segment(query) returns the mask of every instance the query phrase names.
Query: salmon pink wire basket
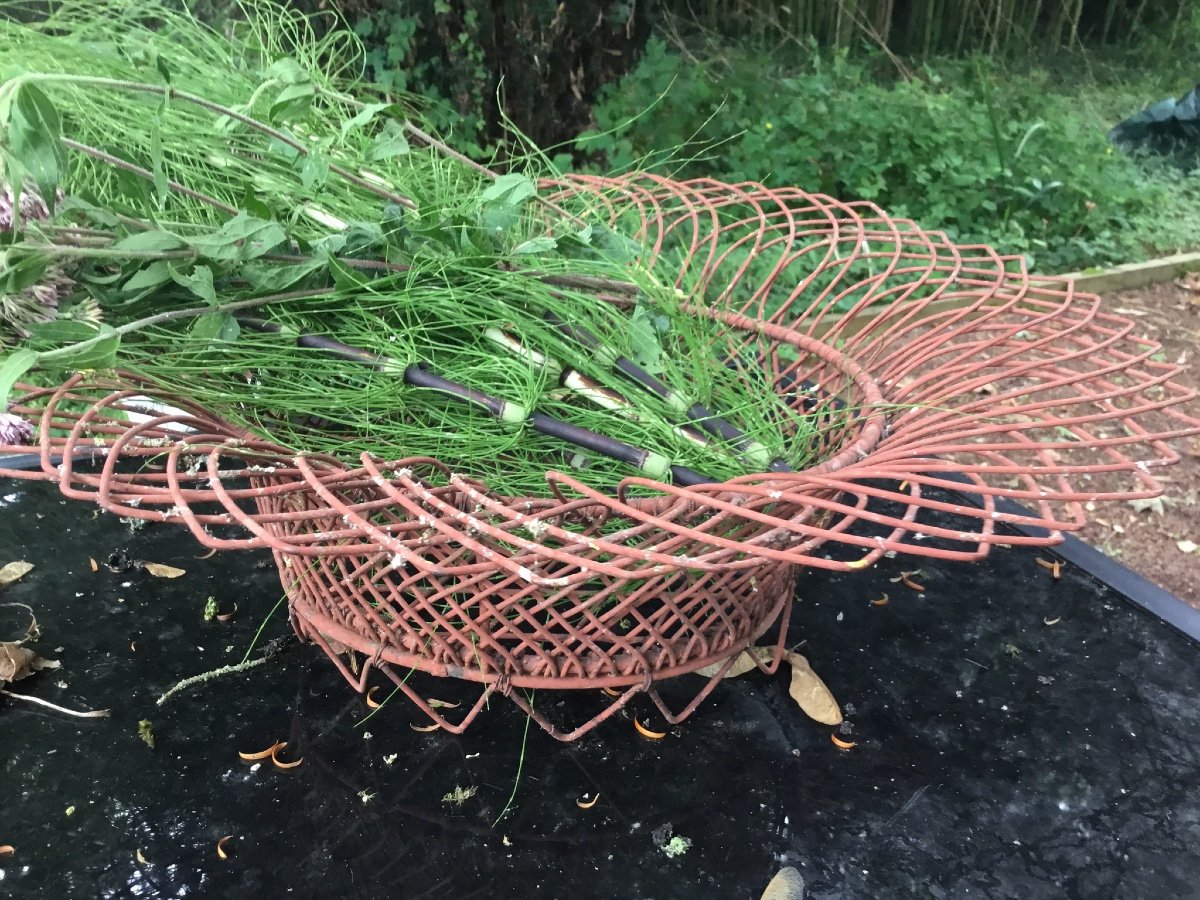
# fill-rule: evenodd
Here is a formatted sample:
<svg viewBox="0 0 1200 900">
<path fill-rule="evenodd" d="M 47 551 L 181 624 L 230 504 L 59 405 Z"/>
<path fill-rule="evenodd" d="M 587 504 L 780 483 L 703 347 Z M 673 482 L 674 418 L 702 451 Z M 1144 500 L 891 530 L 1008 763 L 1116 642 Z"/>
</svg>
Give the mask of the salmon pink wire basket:
<svg viewBox="0 0 1200 900">
<path fill-rule="evenodd" d="M 164 395 L 130 377 L 76 376 L 55 389 L 22 386 L 10 409 L 38 424 L 39 471 L 0 470 L 7 477 L 55 480 L 63 493 L 124 517 L 180 524 L 213 550 L 269 549 L 275 557 L 296 633 L 320 646 L 358 692 L 381 672 L 441 729 L 461 733 L 496 695 L 508 697 L 555 738 L 575 740 L 645 692 L 672 724 L 692 714 L 740 653 L 776 627 L 766 672 L 778 667 L 798 566 L 854 571 L 896 554 L 965 561 L 983 558 L 993 544 L 1051 545 L 1084 524 L 1084 503 L 1155 497 L 1161 490 L 1153 471 L 1179 459 L 1167 441 L 1200 432 L 1200 421 L 1178 411 L 1194 395 L 1170 381 L 1180 367 L 1160 361 L 1158 344 L 1134 336 L 1132 322 L 1102 312 L 1098 300 L 1063 281 L 1032 280 L 1020 260 L 981 246 L 960 246 L 874 207 L 788 189 L 702 180 L 679 182 L 641 174 L 618 178 L 571 177 L 542 183 L 542 194 L 554 204 L 582 200 L 646 248 L 641 262 L 713 322 L 712 364 L 753 361 L 772 377 L 781 402 L 817 417 L 816 464 L 804 471 L 745 475 L 727 482 L 684 487 L 631 476 L 611 491 L 596 490 L 564 471 L 547 471 L 544 496 L 502 497 L 442 459 L 362 457 L 355 463 L 278 446 L 222 421 L 184 396 Z M 617 696 L 582 722 L 562 722 L 526 692 L 604 687 Z M 408 679 L 413 670 L 479 684 L 477 698 L 456 711 L 432 707 Z M 658 689 L 661 681 L 718 664 L 681 708 L 669 706 Z M 596 291 L 619 305 L 630 297 L 600 284 Z M 1027 512 L 1001 511 L 1000 498 L 1017 500 Z M 1042 537 L 1000 526 L 1034 526 Z M 940 487 L 971 499 L 952 503 Z"/>
</svg>

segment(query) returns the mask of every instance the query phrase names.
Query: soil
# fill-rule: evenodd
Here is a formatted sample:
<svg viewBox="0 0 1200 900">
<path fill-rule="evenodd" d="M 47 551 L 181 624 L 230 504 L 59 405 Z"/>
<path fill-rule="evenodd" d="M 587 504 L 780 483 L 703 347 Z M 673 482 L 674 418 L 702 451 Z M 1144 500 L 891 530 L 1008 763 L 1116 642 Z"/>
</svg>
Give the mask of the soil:
<svg viewBox="0 0 1200 900">
<path fill-rule="evenodd" d="M 1097 505 L 1079 537 L 1200 610 L 1200 549 L 1188 549 L 1187 540 L 1200 545 L 1200 436 L 1172 442 L 1181 457 L 1179 464 L 1154 473 L 1165 489 L 1160 504 L 1145 501 Z M 1105 311 L 1136 320 L 1138 334 L 1161 343 L 1165 360 L 1186 366 L 1175 382 L 1200 393 L 1200 283 L 1194 275 L 1180 281 L 1103 297 Z M 1200 416 L 1200 401 L 1193 401 L 1187 411 Z"/>
</svg>

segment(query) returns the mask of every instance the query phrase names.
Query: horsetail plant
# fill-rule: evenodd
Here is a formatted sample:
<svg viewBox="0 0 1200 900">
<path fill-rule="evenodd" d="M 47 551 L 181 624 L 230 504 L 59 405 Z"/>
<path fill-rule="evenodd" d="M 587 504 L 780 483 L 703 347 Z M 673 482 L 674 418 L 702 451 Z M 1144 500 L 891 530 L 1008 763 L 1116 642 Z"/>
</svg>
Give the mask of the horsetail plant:
<svg viewBox="0 0 1200 900">
<path fill-rule="evenodd" d="M 503 176 L 467 160 L 425 129 L 407 105 L 378 98 L 358 80 L 362 51 L 346 30 L 317 33 L 308 17 L 267 2 L 249 3 L 229 39 L 169 6 L 122 0 L 105 5 L 65 0 L 44 21 L 24 25 L 0 16 L 0 54 L 8 68 L 0 89 L 0 181 L 8 185 L 11 210 L 44 197 L 44 217 L 11 216 L 4 238 L 0 315 L 12 345 L 0 360 L 0 411 L 12 386 L 25 372 L 117 368 L 285 447 L 353 459 L 362 453 L 438 457 L 503 493 L 531 496 L 546 491 L 545 471 L 567 466 L 592 485 L 610 487 L 631 473 L 691 485 L 767 469 L 784 472 L 806 466 L 813 425 L 784 407 L 770 382 L 720 358 L 721 330 L 640 265 L 641 247 L 583 201 L 551 201 L 539 192 L 537 153 Z M 21 292 L 50 284 L 56 292 L 40 323 L 10 312 Z"/>
</svg>

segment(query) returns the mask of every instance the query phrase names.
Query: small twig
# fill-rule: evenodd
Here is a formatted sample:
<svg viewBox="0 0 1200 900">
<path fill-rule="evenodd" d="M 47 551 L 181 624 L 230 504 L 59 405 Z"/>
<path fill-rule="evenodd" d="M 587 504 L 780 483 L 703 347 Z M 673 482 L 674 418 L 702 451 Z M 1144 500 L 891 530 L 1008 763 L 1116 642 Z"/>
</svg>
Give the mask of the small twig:
<svg viewBox="0 0 1200 900">
<path fill-rule="evenodd" d="M 263 664 L 269 660 L 270 656 L 264 656 L 251 661 L 226 666 L 186 678 L 180 681 L 171 688 L 156 701 L 156 705 L 161 706 L 173 695 L 193 685 L 205 682 L 222 676 L 244 672 Z"/>
<path fill-rule="evenodd" d="M 257 667 L 271 660 L 283 649 L 286 638 L 277 638 L 266 645 L 262 656 L 256 659 L 226 666 L 185 678 L 173 686 L 156 701 L 156 705 L 161 706 L 173 695 L 193 685 L 209 681 L 226 675 L 237 674 Z"/>
<path fill-rule="evenodd" d="M 6 696 L 13 699 L 27 702 L 48 708 L 57 712 L 76 717 L 85 718 L 96 718 L 107 717 L 111 715 L 110 710 L 80 711 L 71 710 L 42 699 L 28 695 L 24 695 L 5 690 L 0 690 L 0 695 Z"/>
<path fill-rule="evenodd" d="M 207 306 L 168 311 L 152 315 L 98 334 L 94 337 L 68 346 L 39 353 L 38 365 L 56 358 L 73 355 L 112 338 L 144 328 L 175 319 L 192 317 L 214 312 L 228 312 L 260 306 L 272 303 L 319 296 L 329 293 L 328 289 L 323 288 L 282 293 L 225 304 L 215 307 Z"/>
<path fill-rule="evenodd" d="M 155 179 L 154 172 L 116 157 L 101 150 L 62 136 L 59 140 L 68 148 L 92 157 L 113 166 L 151 181 Z M 217 199 L 190 188 L 178 182 L 168 179 L 166 183 L 170 189 L 220 210 L 232 216 L 239 215 L 239 210 Z"/>
</svg>

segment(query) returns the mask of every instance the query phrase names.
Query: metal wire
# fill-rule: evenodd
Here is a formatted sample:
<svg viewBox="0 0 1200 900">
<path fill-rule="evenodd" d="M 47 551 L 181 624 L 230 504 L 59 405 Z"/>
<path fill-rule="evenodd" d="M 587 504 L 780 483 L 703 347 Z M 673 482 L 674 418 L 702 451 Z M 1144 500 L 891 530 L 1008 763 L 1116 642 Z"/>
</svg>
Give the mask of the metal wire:
<svg viewBox="0 0 1200 900">
<path fill-rule="evenodd" d="M 585 199 L 649 248 L 642 263 L 686 293 L 693 307 L 719 325 L 713 359 L 752 360 L 773 378 L 782 402 L 798 411 L 827 412 L 819 465 L 804 471 L 746 475 L 725 483 L 684 487 L 630 477 L 608 495 L 562 472 L 547 471 L 545 497 L 506 499 L 434 458 L 379 460 L 364 455 L 356 467 L 319 455 L 297 455 L 218 420 L 183 397 L 163 397 L 129 378 L 73 378 L 55 389 L 24 387 L 11 410 L 38 421 L 41 471 L 0 474 L 56 480 L 67 497 L 88 500 L 120 516 L 183 524 L 207 548 L 272 550 L 285 586 L 295 630 L 322 647 L 357 691 L 365 690 L 370 671 L 381 670 L 433 721 L 455 733 L 470 725 L 492 695 L 507 695 L 553 736 L 571 741 L 618 711 L 638 692 L 648 692 L 671 722 L 687 717 L 720 679 L 712 676 L 681 711 L 667 708 L 655 683 L 732 657 L 788 615 L 796 566 L 857 570 L 893 554 L 960 560 L 979 560 L 993 544 L 1050 544 L 1083 525 L 1085 502 L 1157 496 L 1153 469 L 1179 460 L 1166 441 L 1200 432 L 1200 422 L 1176 409 L 1195 395 L 1170 381 L 1181 368 L 1158 360 L 1159 345 L 1133 336 L 1131 321 L 1101 312 L 1098 299 L 1062 281 L 1034 281 L 1019 260 L 983 247 L 962 247 L 865 203 L 844 203 L 798 190 L 634 176 L 616 179 L 576 176 L 541 186 L 551 202 Z M 561 725 L 530 708 L 515 689 L 601 688 L 623 690 L 610 706 L 583 724 Z M 484 687 L 475 705 L 452 720 L 406 685 L 409 669 L 478 682 Z M 131 424 L 125 412 L 148 397 L 171 408 Z M 100 447 L 106 454 L 99 472 L 75 467 L 75 452 Z M 942 487 L 972 495 L 976 505 L 935 500 L 930 490 Z M 1122 487 L 1100 491 L 1090 483 L 1098 472 L 1124 475 Z M 1043 538 L 999 532 L 1000 523 L 1044 527 Z M 997 497 L 1020 500 L 1029 514 L 1000 512 Z M 923 512 L 950 513 L 954 526 L 934 525 Z"/>
</svg>

